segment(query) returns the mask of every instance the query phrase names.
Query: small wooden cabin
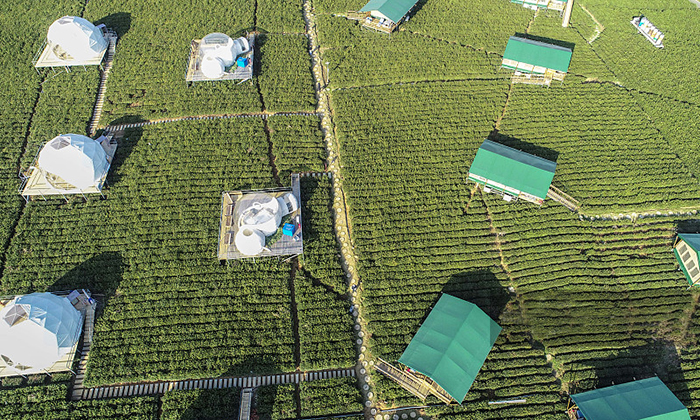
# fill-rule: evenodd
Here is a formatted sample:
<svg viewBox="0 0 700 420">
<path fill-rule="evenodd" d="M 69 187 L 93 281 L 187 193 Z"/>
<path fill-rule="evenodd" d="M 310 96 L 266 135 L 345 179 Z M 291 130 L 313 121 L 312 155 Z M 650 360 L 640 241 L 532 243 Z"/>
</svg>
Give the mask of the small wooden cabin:
<svg viewBox="0 0 700 420">
<path fill-rule="evenodd" d="M 678 236 L 673 249 L 674 254 L 686 278 L 691 286 L 696 285 L 700 283 L 700 267 L 699 262 L 700 238 L 700 234 L 678 234 Z"/>
<path fill-rule="evenodd" d="M 567 4 L 567 0 L 511 0 L 512 3 L 520 4 L 524 7 L 529 8 L 534 10 L 541 9 L 547 9 L 552 10 L 563 11 Z"/>
<path fill-rule="evenodd" d="M 390 33 L 394 31 L 400 23 L 407 19 L 408 14 L 416 4 L 418 0 L 370 0 L 366 5 L 361 8 L 359 12 L 348 12 L 348 18 L 361 21 L 363 27 L 386 33 Z"/>
<path fill-rule="evenodd" d="M 549 85 L 553 79 L 563 81 L 568 70 L 572 55 L 572 50 L 568 48 L 520 37 L 510 36 L 504 54 L 501 67 L 506 69 L 515 70 L 513 82 Z"/>
<path fill-rule="evenodd" d="M 481 185 L 485 192 L 500 194 L 507 201 L 520 198 L 541 205 L 545 200 L 555 173 L 556 163 L 533 155 L 486 139 L 479 149 L 469 169 L 468 180 L 473 181 Z"/>
</svg>

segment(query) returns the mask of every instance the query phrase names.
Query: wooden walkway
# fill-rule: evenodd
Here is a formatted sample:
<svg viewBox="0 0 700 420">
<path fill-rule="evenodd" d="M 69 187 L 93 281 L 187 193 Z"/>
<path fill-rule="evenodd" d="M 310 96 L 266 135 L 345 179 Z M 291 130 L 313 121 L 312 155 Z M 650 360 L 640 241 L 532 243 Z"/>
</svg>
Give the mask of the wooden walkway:
<svg viewBox="0 0 700 420">
<path fill-rule="evenodd" d="M 261 118 L 265 119 L 272 116 L 293 116 L 314 117 L 318 117 L 319 113 L 311 112 L 302 111 L 298 112 L 259 112 L 235 114 L 211 115 L 207 115 L 187 116 L 165 119 L 142 121 L 131 123 L 108 125 L 104 127 L 105 131 L 121 131 L 125 129 L 143 127 L 149 125 L 182 121 L 201 120 L 229 119 L 240 118 Z"/>
<path fill-rule="evenodd" d="M 116 44 L 117 40 L 117 36 L 115 32 L 109 30 L 108 34 L 109 40 L 109 44 L 106 57 L 105 66 L 101 75 L 96 102 L 90 122 L 88 132 L 89 136 L 91 137 L 95 135 L 102 111 L 106 90 L 106 82 L 112 67 Z"/>
<path fill-rule="evenodd" d="M 81 352 L 81 355 L 74 379 L 71 396 L 71 399 L 76 400 L 81 398 L 83 389 L 82 383 L 83 384 L 88 358 L 93 336 L 93 331 L 95 311 L 94 307 L 88 307 L 86 310 L 85 319 L 83 327 L 83 344 Z"/>
<path fill-rule="evenodd" d="M 552 185 L 551 184 L 548 192 L 546 196 L 553 200 L 558 202 L 562 204 L 570 210 L 576 212 L 580 207 L 580 203 L 576 200 L 567 194 Z"/>
<path fill-rule="evenodd" d="M 260 376 L 236 377 L 226 377 L 203 379 L 118 384 L 92 388 L 84 388 L 76 386 L 78 379 L 76 375 L 76 383 L 73 388 L 72 399 L 77 400 L 95 399 L 150 395 L 160 395 L 173 390 L 215 389 L 234 388 L 254 388 L 260 386 L 306 382 L 310 381 L 346 377 L 355 377 L 355 368 L 350 368 L 341 369 L 301 372 L 277 374 Z M 79 383 L 82 385 L 82 375 Z"/>
</svg>

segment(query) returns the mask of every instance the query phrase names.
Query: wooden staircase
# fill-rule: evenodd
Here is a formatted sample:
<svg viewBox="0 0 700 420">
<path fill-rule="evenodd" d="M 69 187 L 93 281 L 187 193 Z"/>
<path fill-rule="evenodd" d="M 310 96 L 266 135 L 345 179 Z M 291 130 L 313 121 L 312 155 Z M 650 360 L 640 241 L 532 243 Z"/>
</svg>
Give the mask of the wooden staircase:
<svg viewBox="0 0 700 420">
<path fill-rule="evenodd" d="M 93 306 L 87 306 L 85 314 L 85 318 L 83 326 L 83 345 L 81 351 L 81 355 L 73 384 L 71 396 L 71 400 L 78 400 L 82 398 L 84 389 L 83 384 L 88 358 L 93 336 L 95 309 Z"/>
<path fill-rule="evenodd" d="M 562 204 L 570 210 L 576 212 L 580 207 L 580 203 L 576 200 L 567 194 L 552 185 L 551 184 L 548 192 L 546 196 L 553 200 L 558 202 Z"/>
<path fill-rule="evenodd" d="M 374 366 L 376 370 L 396 382 L 408 391 L 422 400 L 431 394 L 435 396 L 446 404 L 450 404 L 453 398 L 437 384 L 428 378 L 413 374 L 407 371 L 400 370 L 382 359 L 378 358 Z"/>
<path fill-rule="evenodd" d="M 105 65 L 101 77 L 95 106 L 88 130 L 90 136 L 94 136 L 101 116 L 105 96 L 107 79 L 112 67 L 117 39 L 117 34 L 110 30 L 108 33 L 109 40 L 109 44 L 106 56 Z"/>
<path fill-rule="evenodd" d="M 250 420 L 251 405 L 252 407 L 253 388 L 244 388 L 241 392 L 241 400 L 239 412 L 239 420 Z"/>
</svg>

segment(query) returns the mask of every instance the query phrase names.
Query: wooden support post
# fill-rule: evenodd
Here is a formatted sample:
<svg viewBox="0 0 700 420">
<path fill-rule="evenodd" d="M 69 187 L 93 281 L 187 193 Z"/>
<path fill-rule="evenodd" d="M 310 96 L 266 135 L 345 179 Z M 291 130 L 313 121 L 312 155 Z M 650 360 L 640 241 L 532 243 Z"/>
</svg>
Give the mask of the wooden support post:
<svg viewBox="0 0 700 420">
<path fill-rule="evenodd" d="M 562 27 L 568 27 L 570 20 L 572 12 L 574 0 L 568 0 L 564 11 L 564 14 L 562 22 Z"/>
</svg>

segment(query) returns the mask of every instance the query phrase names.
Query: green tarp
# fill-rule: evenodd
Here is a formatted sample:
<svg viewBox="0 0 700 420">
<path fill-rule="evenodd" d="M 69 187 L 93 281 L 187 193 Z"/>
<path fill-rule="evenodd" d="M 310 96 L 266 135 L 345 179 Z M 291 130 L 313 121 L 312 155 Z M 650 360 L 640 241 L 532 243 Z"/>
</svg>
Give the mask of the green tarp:
<svg viewBox="0 0 700 420">
<path fill-rule="evenodd" d="M 469 169 L 469 175 L 473 174 L 499 183 L 542 199 L 545 199 L 554 175 L 556 163 L 486 139 L 479 149 Z"/>
<path fill-rule="evenodd" d="M 458 402 L 462 402 L 475 379 L 501 330 L 500 326 L 474 304 L 444 293 L 438 301 L 407 347 L 399 360 L 403 364 L 427 376 L 433 380 Z"/>
<path fill-rule="evenodd" d="M 688 410 L 658 377 L 649 378 L 577 394 L 571 396 L 586 420 L 690 420 Z"/>
<path fill-rule="evenodd" d="M 399 22 L 417 2 L 417 0 L 370 0 L 359 12 L 365 12 L 378 11 L 395 23 Z"/>
<path fill-rule="evenodd" d="M 507 44 L 503 58 L 536 66 L 547 68 L 566 73 L 568 70 L 572 55 L 572 49 L 533 40 L 511 36 Z"/>
</svg>

